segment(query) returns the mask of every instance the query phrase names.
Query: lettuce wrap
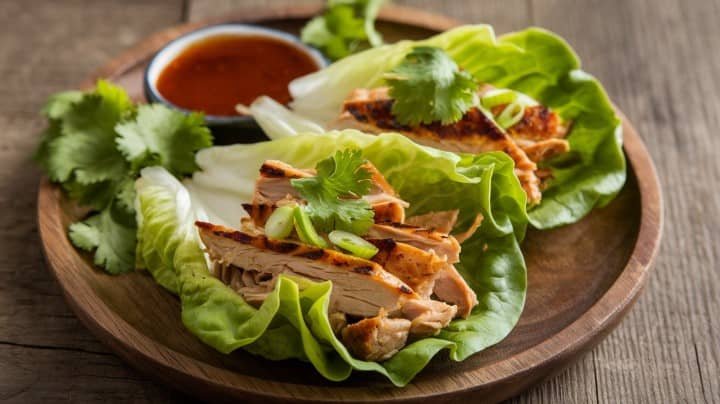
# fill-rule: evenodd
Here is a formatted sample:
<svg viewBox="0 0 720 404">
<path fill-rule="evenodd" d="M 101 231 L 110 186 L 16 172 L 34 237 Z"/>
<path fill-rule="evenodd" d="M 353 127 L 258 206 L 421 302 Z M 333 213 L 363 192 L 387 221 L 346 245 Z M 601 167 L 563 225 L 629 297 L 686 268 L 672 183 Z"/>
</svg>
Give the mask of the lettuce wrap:
<svg viewBox="0 0 720 404">
<path fill-rule="evenodd" d="M 420 146 L 397 134 L 372 136 L 348 130 L 320 135 L 304 134 L 268 142 L 208 148 L 198 153 L 197 162 L 200 170 L 182 184 L 161 167 L 146 168 L 137 182 L 138 241 L 138 262 L 164 287 L 180 297 L 184 325 L 205 343 L 225 354 L 240 348 L 272 360 L 295 358 L 309 362 L 327 379 L 337 381 L 345 380 L 353 370 L 380 372 L 397 386 L 406 385 L 439 351 L 448 348 L 450 359 L 459 361 L 503 339 L 518 321 L 525 301 L 526 268 L 519 246 L 527 225 L 525 194 L 513 172 L 513 161 L 505 154 L 460 155 Z M 408 216 L 438 210 L 459 209 L 458 231 L 468 226 L 479 212 L 486 217 L 476 234 L 464 243 L 458 270 L 477 294 L 479 302 L 467 319 L 456 320 L 435 336 L 418 340 L 408 345 L 390 359 L 382 363 L 361 361 L 354 358 L 332 332 L 328 318 L 328 307 L 332 284 L 328 282 L 317 283 L 301 278 L 282 276 L 268 298 L 256 309 L 211 274 L 193 223 L 198 219 L 239 228 L 243 202 L 251 201 L 259 167 L 265 159 L 277 159 L 299 167 L 310 167 L 339 150 L 357 149 L 380 170 L 402 198 L 411 203 Z"/>
<path fill-rule="evenodd" d="M 529 210 L 530 223 L 536 228 L 545 229 L 576 222 L 595 207 L 602 207 L 611 201 L 623 186 L 626 177 L 625 160 L 622 151 L 622 137 L 621 124 L 603 88 L 597 80 L 581 70 L 579 58 L 563 39 L 543 29 L 533 28 L 497 37 L 489 25 L 472 25 L 457 28 L 422 41 L 406 41 L 367 50 L 345 58 L 320 71 L 298 79 L 291 83 L 289 88 L 294 100 L 291 105 L 294 112 L 292 118 L 288 112 L 277 114 L 278 106 L 264 99 L 252 109 L 271 139 L 293 135 L 312 125 L 326 125 L 340 115 L 344 99 L 356 88 L 370 88 L 385 85 L 383 75 L 399 63 L 412 48 L 418 46 L 432 46 L 441 48 L 463 69 L 471 73 L 478 82 L 515 90 L 528 95 L 549 107 L 572 124 L 568 137 L 571 151 L 547 163 L 553 171 L 554 178 L 544 192 L 542 202 Z"/>
</svg>

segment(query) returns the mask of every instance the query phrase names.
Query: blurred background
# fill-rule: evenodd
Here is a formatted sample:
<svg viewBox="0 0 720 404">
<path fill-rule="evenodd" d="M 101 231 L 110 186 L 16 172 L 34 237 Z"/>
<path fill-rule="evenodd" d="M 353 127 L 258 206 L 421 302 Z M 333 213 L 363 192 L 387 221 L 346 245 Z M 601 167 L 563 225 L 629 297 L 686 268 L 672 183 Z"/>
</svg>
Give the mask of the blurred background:
<svg viewBox="0 0 720 404">
<path fill-rule="evenodd" d="M 697 0 L 481 0 L 395 0 L 399 3 L 439 13 L 466 23 L 491 23 L 499 34 L 537 24 L 564 36 L 580 55 L 585 70 L 599 77 L 613 100 L 632 121 L 653 156 L 663 186 L 666 222 L 663 244 L 645 292 L 623 323 L 600 345 L 560 375 L 512 400 L 516 402 L 716 402 L 720 397 L 720 286 L 720 243 L 720 164 L 718 158 L 720 151 L 720 81 L 716 78 L 720 68 L 720 2 Z M 125 364 L 92 336 L 67 307 L 57 284 L 45 268 L 36 229 L 35 200 L 40 173 L 30 159 L 45 121 L 38 114 L 48 94 L 77 87 L 90 73 L 149 34 L 182 22 L 197 21 L 238 9 L 250 10 L 262 7 L 285 7 L 318 1 L 280 0 L 1 0 L 0 5 L 0 257 L 0 401 L 15 402 L 57 401 L 164 402 L 187 401 L 183 396 L 153 382 Z"/>
</svg>

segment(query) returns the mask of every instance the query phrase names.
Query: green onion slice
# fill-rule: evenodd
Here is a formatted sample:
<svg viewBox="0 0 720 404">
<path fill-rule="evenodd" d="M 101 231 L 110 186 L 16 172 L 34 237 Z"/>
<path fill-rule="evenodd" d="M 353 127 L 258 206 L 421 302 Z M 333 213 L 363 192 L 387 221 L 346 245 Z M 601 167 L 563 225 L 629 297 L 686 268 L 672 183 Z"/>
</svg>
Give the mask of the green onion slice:
<svg viewBox="0 0 720 404">
<path fill-rule="evenodd" d="M 265 233 L 268 237 L 281 240 L 287 238 L 291 233 L 293 229 L 294 223 L 293 217 L 295 208 L 294 206 L 283 206 L 276 209 L 269 217 L 265 225 Z"/>
<path fill-rule="evenodd" d="M 301 206 L 296 206 L 293 213 L 295 229 L 301 241 L 308 244 L 323 248 L 327 247 L 327 243 L 315 230 L 309 217 L 305 211 Z"/>
<path fill-rule="evenodd" d="M 487 109 L 490 109 L 496 106 L 505 104 L 509 104 L 513 102 L 518 98 L 518 94 L 514 91 L 507 89 L 494 89 L 486 92 L 481 98 L 481 105 Z"/>
<path fill-rule="evenodd" d="M 328 237 L 332 243 L 355 256 L 366 259 L 370 259 L 377 254 L 378 250 L 376 246 L 356 235 L 349 232 L 338 230 L 336 230 L 329 233 Z"/>
<path fill-rule="evenodd" d="M 504 129 L 511 127 L 520 121 L 524 115 L 525 107 L 521 103 L 513 102 L 505 107 L 501 113 L 497 116 L 496 120 L 499 126 L 500 126 Z"/>
</svg>

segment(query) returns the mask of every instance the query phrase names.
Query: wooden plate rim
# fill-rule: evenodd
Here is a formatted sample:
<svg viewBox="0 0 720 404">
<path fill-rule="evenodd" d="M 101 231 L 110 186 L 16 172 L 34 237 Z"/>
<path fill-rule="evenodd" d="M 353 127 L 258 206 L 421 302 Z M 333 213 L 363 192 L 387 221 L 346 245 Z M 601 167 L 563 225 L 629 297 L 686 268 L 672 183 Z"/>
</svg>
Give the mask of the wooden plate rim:
<svg viewBox="0 0 720 404">
<path fill-rule="evenodd" d="M 591 347 L 609 333 L 634 303 L 643 287 L 658 248 L 662 230 L 663 211 L 659 182 L 649 153 L 635 130 L 623 115 L 624 147 L 630 167 L 635 172 L 641 199 L 641 217 L 638 236 L 628 263 L 610 288 L 578 319 L 547 340 L 501 361 L 464 373 L 473 375 L 479 384 L 453 389 L 458 383 L 444 383 L 445 388 L 428 393 L 412 384 L 403 389 L 371 389 L 354 387 L 332 386 L 332 397 L 323 394 L 324 387 L 276 382 L 239 374 L 201 362 L 173 350 L 151 339 L 114 314 L 86 283 L 75 281 L 69 272 L 58 266 L 56 257 L 73 248 L 67 239 L 61 221 L 60 190 L 45 178 L 41 180 L 38 195 L 38 224 L 46 260 L 51 271 L 62 287 L 66 299 L 75 313 L 90 330 L 122 357 L 151 376 L 167 382 L 172 380 L 175 387 L 199 395 L 206 388 L 233 395 L 243 394 L 247 397 L 314 401 L 382 399 L 396 401 L 433 397 L 442 397 L 497 385 L 519 382 L 516 392 L 530 384 L 520 381 L 532 371 L 546 376 L 557 365 Z M 83 82 L 81 87 L 91 86 L 98 77 L 114 78 L 133 67 L 143 57 L 152 54 L 171 38 L 206 24 L 227 21 L 260 21 L 272 19 L 303 18 L 315 14 L 320 8 L 316 6 L 253 10 L 251 19 L 242 11 L 214 19 L 172 27 L 152 35 L 134 47 L 113 59 Z M 458 21 L 412 8 L 393 5 L 385 7 L 379 18 L 389 22 L 402 23 L 440 31 L 459 25 Z M 97 311 L 93 317 L 85 309 L 91 305 Z M 52 244 L 50 240 L 62 240 Z M 193 387 L 191 382 L 201 383 Z M 177 384 L 178 380 L 189 382 Z M 447 374 L 448 379 L 456 374 Z"/>
</svg>

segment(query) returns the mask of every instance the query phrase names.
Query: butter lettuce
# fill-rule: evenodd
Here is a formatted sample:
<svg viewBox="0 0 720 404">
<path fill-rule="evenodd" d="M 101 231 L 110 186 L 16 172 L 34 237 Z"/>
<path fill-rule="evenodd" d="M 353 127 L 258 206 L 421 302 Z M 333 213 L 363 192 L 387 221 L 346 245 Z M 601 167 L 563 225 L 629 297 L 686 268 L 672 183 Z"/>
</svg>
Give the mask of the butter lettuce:
<svg viewBox="0 0 720 404">
<path fill-rule="evenodd" d="M 320 71 L 293 81 L 289 87 L 294 100 L 291 105 L 298 116 L 321 125 L 328 125 L 340 113 L 343 100 L 354 88 L 384 86 L 383 74 L 396 66 L 414 46 L 434 46 L 444 49 L 462 69 L 471 73 L 478 81 L 523 92 L 550 107 L 572 123 L 568 138 L 572 152 L 549 163 L 555 177 L 543 195 L 543 202 L 529 211 L 530 222 L 537 228 L 550 228 L 575 222 L 583 217 L 594 207 L 604 206 L 612 200 L 622 187 L 626 179 L 625 160 L 622 151 L 622 138 L 621 125 L 603 88 L 597 80 L 581 70 L 579 58 L 565 41 L 551 32 L 535 27 L 496 38 L 491 27 L 487 25 L 473 25 L 460 27 L 422 41 L 405 41 L 372 49 L 347 57 Z M 271 137 L 287 135 L 288 133 L 271 129 Z M 281 127 L 276 123 L 272 129 Z"/>
<path fill-rule="evenodd" d="M 182 185 L 162 168 L 145 169 L 136 185 L 139 228 L 139 259 L 158 282 L 180 297 L 183 324 L 204 342 L 225 354 L 239 348 L 272 360 L 295 358 L 309 362 L 327 379 L 337 381 L 346 379 L 353 370 L 380 372 L 397 386 L 406 385 L 440 350 L 448 349 L 450 358 L 459 361 L 503 339 L 518 321 L 525 300 L 526 270 L 518 242 L 524 235 L 527 222 L 525 195 L 513 173 L 513 162 L 505 154 L 459 155 L 422 147 L 397 134 L 371 136 L 350 130 L 321 135 L 305 134 L 263 143 L 208 148 L 197 154 L 197 163 L 201 170 Z M 210 275 L 205 257 L 192 222 L 197 219 L 207 219 L 219 224 L 238 227 L 242 213 L 240 204 L 251 200 L 259 167 L 265 159 L 278 159 L 300 167 L 312 167 L 319 161 L 347 148 L 357 148 L 383 173 L 404 199 L 411 203 L 409 215 L 436 210 L 460 209 L 459 230 L 467 226 L 479 212 L 486 217 L 479 231 L 464 244 L 459 270 L 478 295 L 479 303 L 468 319 L 455 321 L 438 335 L 413 342 L 383 364 L 354 359 L 332 332 L 327 315 L 332 286 L 330 282 L 317 283 L 282 275 L 273 292 L 258 309 L 247 304 L 239 295 Z"/>
</svg>

